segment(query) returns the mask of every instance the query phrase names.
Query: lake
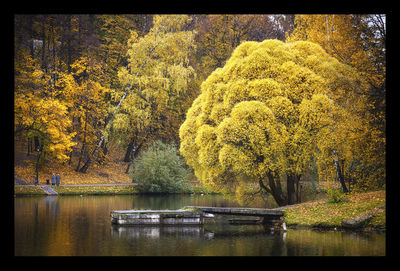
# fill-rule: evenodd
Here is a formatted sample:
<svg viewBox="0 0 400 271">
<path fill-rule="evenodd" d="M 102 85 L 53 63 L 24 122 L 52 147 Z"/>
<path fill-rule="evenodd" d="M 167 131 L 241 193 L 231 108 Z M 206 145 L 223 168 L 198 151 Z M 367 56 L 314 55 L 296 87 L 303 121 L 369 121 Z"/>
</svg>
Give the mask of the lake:
<svg viewBox="0 0 400 271">
<path fill-rule="evenodd" d="M 178 209 L 188 205 L 223 207 L 240 207 L 236 202 L 226 199 L 219 195 L 120 195 L 116 196 L 18 196 L 14 198 L 14 244 L 16 256 L 384 256 L 386 252 L 386 233 L 365 233 L 346 231 L 323 231 L 307 229 L 290 229 L 285 233 L 267 233 L 261 225 L 230 225 L 228 219 L 232 217 L 217 215 L 207 221 L 204 226 L 176 227 L 171 226 L 165 227 L 120 226 L 112 225 L 110 221 L 110 212 L 114 210 L 143 209 Z"/>
</svg>

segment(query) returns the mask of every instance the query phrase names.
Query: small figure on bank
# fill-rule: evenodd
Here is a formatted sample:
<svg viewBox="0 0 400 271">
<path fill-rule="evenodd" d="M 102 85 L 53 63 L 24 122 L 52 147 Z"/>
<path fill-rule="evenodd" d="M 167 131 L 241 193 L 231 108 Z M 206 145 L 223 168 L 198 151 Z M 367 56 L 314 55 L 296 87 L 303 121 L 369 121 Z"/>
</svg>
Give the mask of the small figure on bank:
<svg viewBox="0 0 400 271">
<path fill-rule="evenodd" d="M 56 185 L 59 186 L 60 184 L 60 176 L 57 172 L 56 179 Z"/>
<path fill-rule="evenodd" d="M 52 173 L 51 178 L 51 185 L 55 185 L 55 180 L 56 178 L 54 173 Z"/>
<path fill-rule="evenodd" d="M 49 185 L 50 183 L 49 179 L 46 179 L 46 184 Z"/>
<path fill-rule="evenodd" d="M 38 185 L 39 184 L 38 179 L 39 178 L 35 178 L 35 182 L 34 180 L 35 185 Z"/>
</svg>

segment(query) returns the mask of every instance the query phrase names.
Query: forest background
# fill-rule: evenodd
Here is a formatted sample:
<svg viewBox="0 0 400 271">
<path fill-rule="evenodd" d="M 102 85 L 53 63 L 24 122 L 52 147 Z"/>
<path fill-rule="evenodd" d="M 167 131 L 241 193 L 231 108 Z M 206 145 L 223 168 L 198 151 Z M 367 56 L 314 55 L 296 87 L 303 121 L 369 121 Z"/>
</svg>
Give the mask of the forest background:
<svg viewBox="0 0 400 271">
<path fill-rule="evenodd" d="M 330 55 L 353 68 L 365 78 L 368 86 L 362 93 L 354 93 L 365 103 L 362 107 L 363 125 L 360 129 L 358 144 L 359 153 L 356 160 L 341 159 L 342 173 L 365 190 L 385 186 L 386 124 L 386 44 L 386 28 L 385 15 L 342 14 L 338 15 L 297 15 L 293 14 L 277 15 L 213 15 L 85 14 L 14 15 L 14 132 L 16 153 L 23 153 L 27 159 L 25 164 L 15 164 L 15 174 L 32 179 L 43 171 L 43 179 L 54 170 L 67 169 L 78 183 L 92 172 L 107 168 L 110 176 L 115 167 L 121 169 L 114 179 L 129 181 L 128 174 L 132 159 L 156 140 L 180 145 L 179 128 L 185 120 L 187 111 L 200 93 L 201 85 L 213 71 L 224 66 L 236 47 L 245 41 L 262 41 L 268 39 L 276 39 L 282 41 L 308 40 L 318 44 Z M 331 170 L 331 175 L 319 176 L 321 180 L 335 178 L 335 170 Z"/>
</svg>

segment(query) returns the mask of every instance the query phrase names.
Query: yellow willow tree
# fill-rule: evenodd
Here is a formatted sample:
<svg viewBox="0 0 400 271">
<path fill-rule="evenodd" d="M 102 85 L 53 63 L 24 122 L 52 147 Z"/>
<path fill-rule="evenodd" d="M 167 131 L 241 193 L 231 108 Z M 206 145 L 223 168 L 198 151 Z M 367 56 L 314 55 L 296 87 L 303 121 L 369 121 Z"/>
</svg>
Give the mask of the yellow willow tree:
<svg viewBox="0 0 400 271">
<path fill-rule="evenodd" d="M 341 147 L 346 148 L 346 142 L 342 142 L 342 135 L 353 135 L 357 133 L 352 124 L 348 123 L 351 112 L 346 111 L 337 101 L 344 99 L 350 103 L 354 100 L 351 94 L 354 88 L 362 87 L 361 80 L 355 71 L 330 56 L 317 44 L 302 41 L 286 43 L 276 40 L 266 40 L 262 42 L 245 42 L 236 48 L 224 67 L 216 69 L 201 86 L 201 93 L 193 103 L 180 130 L 181 143 L 180 150 L 200 181 L 211 189 L 221 191 L 235 191 L 238 195 L 253 183 L 258 183 L 262 191 L 272 194 L 278 205 L 292 204 L 298 200 L 298 184 L 302 174 L 306 173 L 313 159 L 322 159 L 321 153 L 330 152 Z M 286 180 L 286 191 L 281 183 Z M 351 120 L 360 125 L 356 117 Z M 324 136 L 327 141 L 321 140 Z"/>
<path fill-rule="evenodd" d="M 189 57 L 194 49 L 194 32 L 186 30 L 190 18 L 185 15 L 156 15 L 153 27 L 145 37 L 138 37 L 137 32 L 132 32 L 128 44 L 128 67 L 121 68 L 118 74 L 121 84 L 131 89 L 128 93 L 114 92 L 114 99 L 118 101 L 126 93 L 125 100 L 116 116 L 112 126 L 113 132 L 121 134 L 128 139 L 130 149 L 136 146 L 136 152 L 145 143 L 156 138 L 161 138 L 169 140 L 174 139 L 174 135 L 178 135 L 178 129 L 183 120 L 182 106 L 189 83 L 195 76 L 194 70 L 189 63 Z"/>
</svg>

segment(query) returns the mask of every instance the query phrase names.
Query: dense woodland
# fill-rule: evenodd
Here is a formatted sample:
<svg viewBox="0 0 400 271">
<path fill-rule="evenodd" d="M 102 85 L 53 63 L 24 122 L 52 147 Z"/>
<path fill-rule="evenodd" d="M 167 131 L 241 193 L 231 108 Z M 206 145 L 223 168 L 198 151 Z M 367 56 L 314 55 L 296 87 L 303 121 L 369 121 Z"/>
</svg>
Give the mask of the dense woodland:
<svg viewBox="0 0 400 271">
<path fill-rule="evenodd" d="M 181 152 L 200 180 L 214 189 L 240 173 L 257 179 L 267 192 L 273 192 L 282 177 L 292 180 L 290 189 L 296 190 L 295 185 L 304 173 L 317 168 L 321 179 L 338 178 L 346 192 L 345 178 L 366 189 L 381 187 L 385 184 L 385 159 L 386 27 L 384 15 L 219 15 L 77 14 L 39 15 L 32 14 L 14 16 L 14 122 L 16 139 L 28 142 L 27 153 L 37 154 L 37 167 L 50 161 L 70 164 L 74 156 L 76 171 L 89 172 L 93 163 L 103 164 L 111 141 L 125 148 L 124 161 L 128 163 L 151 143 L 159 139 L 166 143 L 173 142 L 181 147 Z M 231 128 L 235 125 L 248 125 L 242 121 L 253 112 L 243 113 L 235 103 L 254 100 L 268 105 L 272 111 L 259 104 L 251 104 L 251 108 L 266 115 L 271 114 L 277 119 L 275 123 L 269 118 L 259 120 L 263 127 L 273 127 L 277 139 L 267 152 L 271 160 L 268 166 L 261 166 L 267 157 L 254 155 L 257 149 L 233 138 Z M 280 66 L 270 72 L 276 77 L 267 76 L 250 65 L 264 66 L 265 61 L 258 58 L 251 62 L 244 57 L 255 49 L 257 43 L 271 47 L 263 55 Z M 267 99 L 263 93 L 243 94 L 237 88 L 246 89 L 257 78 L 279 78 L 277 87 L 265 84 L 260 88 L 277 91 Z M 228 146 L 236 145 L 249 147 L 256 162 L 245 168 L 241 167 L 249 157 Z M 229 117 L 214 135 L 206 129 L 219 126 L 229 114 L 220 115 L 214 110 L 238 112 Z M 217 150 L 222 167 L 216 168 L 215 160 L 206 157 Z M 276 200 L 290 203 L 296 200 L 275 192 Z M 231 100 L 214 96 L 219 88 L 230 94 Z M 301 116 L 315 121 L 307 123 L 303 119 L 289 120 L 292 116 Z M 235 189 L 240 192 L 244 189 L 239 177 Z M 267 145 L 271 135 L 256 144 Z M 269 177 L 270 186 L 259 180 Z M 290 93 L 290 82 L 297 85 Z M 202 115 L 196 111 L 196 107 L 202 107 Z M 217 103 L 225 100 L 225 108 Z M 196 124 L 189 125 L 191 116 Z M 239 68 L 243 73 L 235 78 Z M 322 111 L 335 113 L 325 116 Z M 253 133 L 263 132 L 253 128 Z M 275 46 L 280 53 L 273 53 Z"/>
</svg>

